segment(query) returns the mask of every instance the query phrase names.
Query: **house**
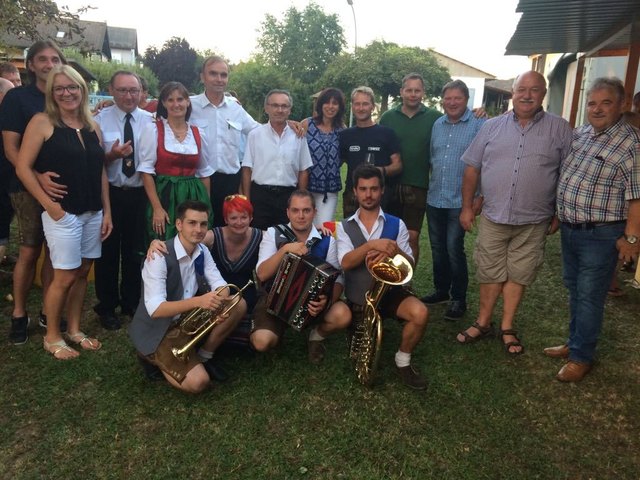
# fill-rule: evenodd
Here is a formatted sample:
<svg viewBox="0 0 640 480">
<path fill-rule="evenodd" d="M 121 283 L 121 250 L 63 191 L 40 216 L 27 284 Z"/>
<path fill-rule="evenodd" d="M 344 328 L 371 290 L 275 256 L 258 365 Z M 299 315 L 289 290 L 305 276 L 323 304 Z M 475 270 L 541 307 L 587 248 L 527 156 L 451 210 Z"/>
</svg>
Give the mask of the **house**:
<svg viewBox="0 0 640 480">
<path fill-rule="evenodd" d="M 485 80 L 496 80 L 495 76 L 450 57 L 431 49 L 430 52 L 437 60 L 440 65 L 446 67 L 454 80 L 462 80 L 468 87 L 470 96 L 468 105 L 471 109 L 480 107 L 484 105 L 486 100 L 485 95 Z"/>
<path fill-rule="evenodd" d="M 595 78 L 603 76 L 616 76 L 624 82 L 627 104 L 631 105 L 632 94 L 640 90 L 640 79 L 637 74 L 640 54 L 640 0 L 610 0 L 604 1 L 582 0 L 520 0 L 516 11 L 523 13 L 516 29 L 506 48 L 506 55 L 528 55 L 532 61 L 532 69 L 545 75 L 549 84 L 545 107 L 550 111 L 563 116 L 574 126 L 583 124 L 585 117 L 585 102 L 584 93 Z"/>
<path fill-rule="evenodd" d="M 111 60 L 114 62 L 118 62 L 127 65 L 131 65 L 135 64 L 138 54 L 137 30 L 133 28 L 128 28 L 107 26 L 108 38 L 111 54 Z"/>
</svg>

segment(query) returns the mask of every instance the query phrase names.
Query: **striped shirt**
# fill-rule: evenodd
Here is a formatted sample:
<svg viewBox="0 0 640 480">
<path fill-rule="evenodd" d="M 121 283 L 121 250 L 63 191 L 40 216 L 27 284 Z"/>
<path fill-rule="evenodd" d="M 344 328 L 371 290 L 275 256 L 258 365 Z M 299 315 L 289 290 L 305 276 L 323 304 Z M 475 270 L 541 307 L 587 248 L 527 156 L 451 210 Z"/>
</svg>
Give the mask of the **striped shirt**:
<svg viewBox="0 0 640 480">
<path fill-rule="evenodd" d="M 567 121 L 553 114 L 540 110 L 526 126 L 522 128 L 513 110 L 487 121 L 462 157 L 464 163 L 480 171 L 480 187 L 484 200 L 482 215 L 491 221 L 499 224 L 520 225 L 541 223 L 554 215 L 556 188 L 561 161 L 569 154 L 573 132 Z"/>
<path fill-rule="evenodd" d="M 571 152 L 562 165 L 557 194 L 557 213 L 560 221 L 570 223 L 585 223 L 590 222 L 599 223 L 625 220 L 627 216 L 628 200 L 640 199 L 640 132 L 621 120 L 599 133 L 595 133 L 591 125 L 587 124 L 575 130 Z"/>
<path fill-rule="evenodd" d="M 439 118 L 435 121 L 431 136 L 431 171 L 427 201 L 428 205 L 438 208 L 447 208 L 452 209 L 461 208 L 462 204 L 461 190 L 463 174 L 465 165 L 461 160 L 463 154 L 485 122 L 485 118 L 476 118 L 468 108 L 457 123 L 451 123 L 446 115 Z"/>
</svg>

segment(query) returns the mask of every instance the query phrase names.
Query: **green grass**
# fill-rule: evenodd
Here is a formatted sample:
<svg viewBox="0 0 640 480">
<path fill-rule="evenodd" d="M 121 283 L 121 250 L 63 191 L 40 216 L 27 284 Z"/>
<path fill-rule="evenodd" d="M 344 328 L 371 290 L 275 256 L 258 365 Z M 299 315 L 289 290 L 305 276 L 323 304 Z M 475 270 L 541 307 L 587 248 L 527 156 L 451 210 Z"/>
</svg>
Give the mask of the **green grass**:
<svg viewBox="0 0 640 480">
<path fill-rule="evenodd" d="M 418 394 L 401 385 L 392 368 L 401 330 L 395 321 L 385 325 L 380 377 L 384 382 L 372 389 L 360 387 L 351 370 L 343 334 L 329 338 L 326 362 L 318 368 L 307 363 L 304 336 L 288 330 L 283 346 L 269 355 L 227 358 L 234 380 L 198 396 L 187 396 L 161 383 L 146 382 L 139 368 L 125 330 L 104 332 L 91 309 L 93 293 L 88 294 L 84 329 L 104 342 L 100 352 L 83 352 L 78 361 L 58 362 L 42 350 L 42 332 L 34 329 L 26 346 L 11 346 L 6 339 L 10 322 L 2 321 L 0 331 L 5 345 L 0 356 L 0 479 L 70 478 L 359 479 L 640 479 L 640 351 L 638 339 L 640 292 L 627 288 L 627 296 L 609 300 L 599 348 L 600 362 L 580 385 L 564 385 L 553 379 L 562 362 L 544 357 L 541 348 L 563 342 L 567 332 L 567 295 L 561 282 L 559 240 L 557 234 L 548 241 L 545 264 L 521 305 L 516 324 L 527 350 L 523 357 L 509 358 L 495 339 L 465 346 L 455 344 L 455 333 L 473 320 L 477 309 L 477 284 L 471 280 L 468 315 L 459 322 L 443 321 L 444 306 L 433 307 L 426 335 L 414 354 L 414 362 L 429 379 L 429 390 Z M 415 285 L 421 295 L 431 289 L 431 262 L 425 227 Z M 12 307 L 4 298 L 10 290 L 10 274 L 0 272 L 1 315 L 8 320 Z M 38 313 L 40 291 L 34 288 L 30 302 L 31 315 Z M 472 252 L 473 235 L 467 238 L 467 252 Z"/>
</svg>

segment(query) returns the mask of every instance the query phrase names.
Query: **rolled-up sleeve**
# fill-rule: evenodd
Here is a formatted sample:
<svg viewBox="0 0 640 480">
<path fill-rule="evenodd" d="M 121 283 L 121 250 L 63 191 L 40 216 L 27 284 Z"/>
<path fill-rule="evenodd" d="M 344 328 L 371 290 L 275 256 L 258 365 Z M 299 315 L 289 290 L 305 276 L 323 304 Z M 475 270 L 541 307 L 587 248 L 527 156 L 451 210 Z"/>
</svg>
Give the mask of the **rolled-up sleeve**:
<svg viewBox="0 0 640 480">
<path fill-rule="evenodd" d="M 164 256 L 156 255 L 153 260 L 146 260 L 143 267 L 142 274 L 143 285 L 144 291 L 145 307 L 149 315 L 152 316 L 161 303 L 167 301 L 166 287 L 167 273 L 166 261 Z"/>
<path fill-rule="evenodd" d="M 337 244 L 336 240 L 333 238 L 331 238 L 329 248 L 327 254 L 326 261 L 341 272 L 336 281 L 336 282 L 344 286 L 344 278 L 338 257 Z"/>
<path fill-rule="evenodd" d="M 209 147 L 209 140 L 206 133 L 204 128 L 196 127 L 200 133 L 201 143 L 201 147 L 199 153 L 199 157 L 198 168 L 196 173 L 196 177 L 201 178 L 207 177 L 211 176 L 214 172 L 214 170 L 211 166 L 211 153 Z"/>
<path fill-rule="evenodd" d="M 265 261 L 274 255 L 277 251 L 275 240 L 275 229 L 270 226 L 263 236 L 260 246 L 258 260 L 256 265 L 256 269 Z"/>
<path fill-rule="evenodd" d="M 154 122 L 144 126 L 137 146 L 139 157 L 139 163 L 136 171 L 155 175 L 155 166 L 157 159 L 157 147 L 158 135 L 156 123 Z"/>
<path fill-rule="evenodd" d="M 349 237 L 344 230 L 342 222 L 338 222 L 337 225 L 336 232 L 337 254 L 339 265 L 341 265 L 344 256 L 348 253 L 354 249 L 354 247 Z"/>
</svg>

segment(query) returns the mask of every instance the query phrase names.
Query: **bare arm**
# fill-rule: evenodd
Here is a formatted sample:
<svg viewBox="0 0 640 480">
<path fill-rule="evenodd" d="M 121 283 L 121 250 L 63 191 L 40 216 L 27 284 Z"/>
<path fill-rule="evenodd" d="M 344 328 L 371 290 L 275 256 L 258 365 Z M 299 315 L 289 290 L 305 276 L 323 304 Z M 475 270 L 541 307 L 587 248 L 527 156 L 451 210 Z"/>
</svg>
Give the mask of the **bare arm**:
<svg viewBox="0 0 640 480">
<path fill-rule="evenodd" d="M 342 259 L 341 266 L 344 271 L 351 270 L 358 267 L 360 265 L 365 261 L 378 256 L 385 257 L 393 257 L 395 254 L 400 253 L 396 242 L 388 239 L 376 239 L 374 240 L 370 240 L 346 254 Z"/>
<path fill-rule="evenodd" d="M 207 193 L 211 192 L 210 191 L 210 177 L 201 177 L 200 179 L 205 187 Z"/>
<path fill-rule="evenodd" d="M 640 199 L 629 200 L 628 216 L 625 228 L 625 234 L 640 237 Z M 615 243 L 619 253 L 619 259 L 623 261 L 628 262 L 638 258 L 640 251 L 640 243 L 630 244 L 623 236 Z"/>
<path fill-rule="evenodd" d="M 309 173 L 308 169 L 306 170 L 300 171 L 298 174 L 298 184 L 297 188 L 301 190 L 306 190 L 308 185 Z"/>
<path fill-rule="evenodd" d="M 241 189 L 242 189 L 240 193 L 246 196 L 250 201 L 251 180 L 252 168 L 248 167 L 242 167 L 242 172 Z"/>
<path fill-rule="evenodd" d="M 169 221 L 169 216 L 162 206 L 157 193 L 155 183 L 152 175 L 147 173 L 141 172 L 144 188 L 153 210 L 152 229 L 160 234 L 164 234 L 165 226 Z"/>
<path fill-rule="evenodd" d="M 161 303 L 153 313 L 152 318 L 172 317 L 189 311 L 197 307 L 213 310 L 219 307 L 228 296 L 228 289 L 224 288 L 220 292 L 212 291 L 200 296 L 197 296 L 187 299 L 175 301 L 166 301 Z"/>
<path fill-rule="evenodd" d="M 473 203 L 480 176 L 480 171 L 474 167 L 467 165 L 465 168 L 463 176 L 462 193 L 462 207 L 460 217 L 460 221 L 461 225 L 465 231 L 472 231 L 475 215 L 473 209 Z"/>
</svg>

